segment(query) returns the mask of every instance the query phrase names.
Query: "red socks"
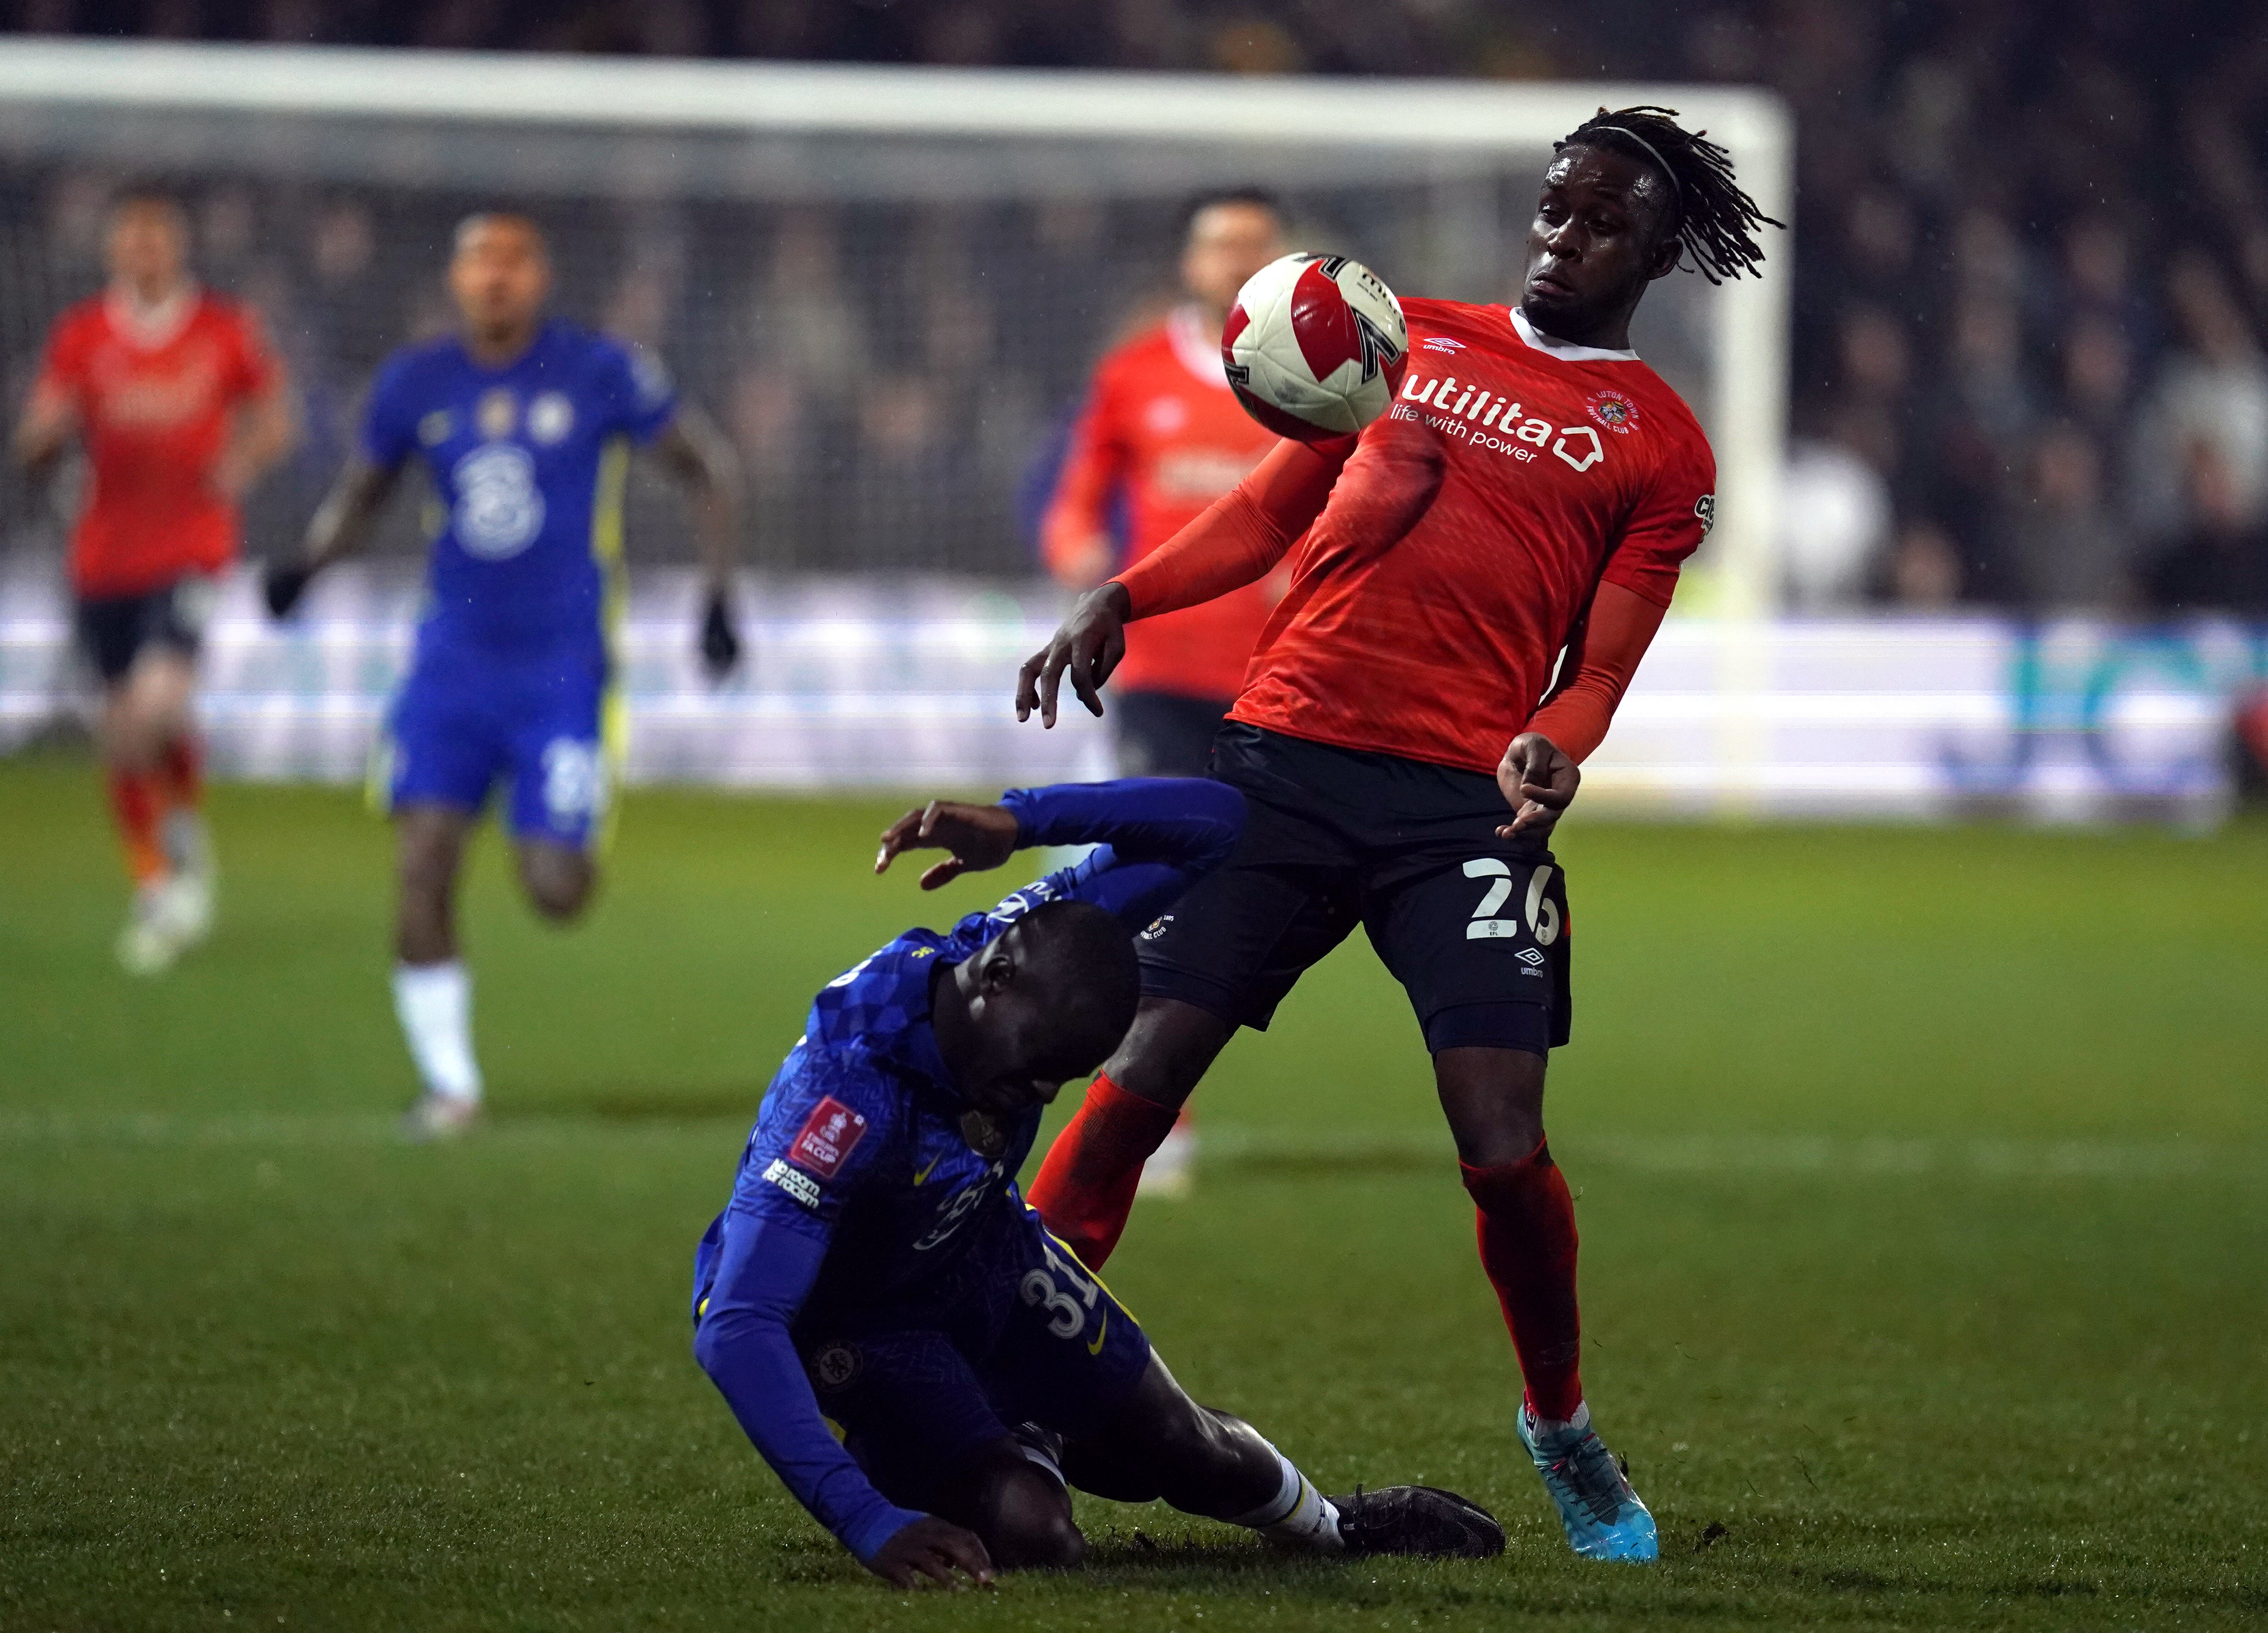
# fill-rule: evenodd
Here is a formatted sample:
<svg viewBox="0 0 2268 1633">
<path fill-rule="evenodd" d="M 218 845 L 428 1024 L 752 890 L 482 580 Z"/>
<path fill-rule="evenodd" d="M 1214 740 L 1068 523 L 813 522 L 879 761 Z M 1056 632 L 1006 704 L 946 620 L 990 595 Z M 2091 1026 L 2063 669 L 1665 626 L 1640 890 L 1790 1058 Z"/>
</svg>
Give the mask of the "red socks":
<svg viewBox="0 0 2268 1633">
<path fill-rule="evenodd" d="M 137 886 L 150 885 L 167 873 L 167 865 L 159 835 L 159 804 L 154 777 L 113 769 L 108 775 L 108 791 L 114 818 L 125 850 L 128 869 Z"/>
<path fill-rule="evenodd" d="M 164 750 L 157 776 L 160 794 L 167 809 L 195 809 L 202 798 L 202 758 L 200 747 L 193 738 L 186 735 L 173 739 Z"/>
<path fill-rule="evenodd" d="M 1145 1160 L 1159 1148 L 1175 1122 L 1177 1111 L 1133 1095 L 1101 1073 L 1090 1084 L 1080 1109 L 1053 1144 L 1026 1195 L 1049 1229 L 1071 1247 L 1087 1268 L 1099 1270 L 1112 1252 L 1123 1231 Z"/>
<path fill-rule="evenodd" d="M 1464 1185 L 1476 1203 L 1478 1247 L 1483 1265 L 1497 1292 L 1524 1375 L 1528 1402 L 1542 1419 L 1571 1419 L 1584 1399 L 1579 1374 L 1580 1323 L 1576 1294 L 1577 1234 L 1570 1190 L 1549 1153 L 1547 1140 L 1520 1161 L 1482 1168 L 1460 1165 Z"/>
</svg>

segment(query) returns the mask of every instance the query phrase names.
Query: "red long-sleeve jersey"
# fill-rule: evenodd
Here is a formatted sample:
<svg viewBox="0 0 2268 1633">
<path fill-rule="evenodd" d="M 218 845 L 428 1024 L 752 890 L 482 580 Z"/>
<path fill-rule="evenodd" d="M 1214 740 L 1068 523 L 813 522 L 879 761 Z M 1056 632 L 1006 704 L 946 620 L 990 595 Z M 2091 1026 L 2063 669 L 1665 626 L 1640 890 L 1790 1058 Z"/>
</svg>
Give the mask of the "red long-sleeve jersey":
<svg viewBox="0 0 2268 1633">
<path fill-rule="evenodd" d="M 1205 336 L 1198 315 L 1185 307 L 1109 352 L 1098 365 L 1085 408 L 1075 426 L 1058 489 L 1042 523 L 1042 557 L 1060 577 L 1076 573 L 1082 555 L 1108 533 L 1109 507 L 1116 493 L 1126 497 L 1130 526 L 1124 555 L 1104 570 L 1140 562 L 1247 476 L 1277 439 L 1238 407 L 1223 372 L 1219 346 Z M 1128 652 L 1116 680 L 1119 688 L 1224 700 L 1235 695 L 1275 599 L 1267 585 L 1252 583 L 1212 600 L 1147 620 L 1128 631 Z"/>
<path fill-rule="evenodd" d="M 1579 759 L 1592 750 L 1670 600 L 1682 563 L 1700 543 L 1714 514 L 1714 464 L 1704 435 L 1681 399 L 1632 353 L 1563 345 L 1535 332 L 1517 310 L 1418 298 L 1405 303 L 1411 357 L 1396 403 L 1352 442 L 1319 450 L 1287 445 L 1173 542 L 1118 576 L 1140 621 L 1264 574 L 1302 535 L 1289 590 L 1264 629 L 1231 717 L 1299 738 L 1476 770 L 1494 771 L 1510 739 L 1533 724 Z M 1539 714 L 1562 650 L 1572 658 L 1555 700 Z"/>
</svg>

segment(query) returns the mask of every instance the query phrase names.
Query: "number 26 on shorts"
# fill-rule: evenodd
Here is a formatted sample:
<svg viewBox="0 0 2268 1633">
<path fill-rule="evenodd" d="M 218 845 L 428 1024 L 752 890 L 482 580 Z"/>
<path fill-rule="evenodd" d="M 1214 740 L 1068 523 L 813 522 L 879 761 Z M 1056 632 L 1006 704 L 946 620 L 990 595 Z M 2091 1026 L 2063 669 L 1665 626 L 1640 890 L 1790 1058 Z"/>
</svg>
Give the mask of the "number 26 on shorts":
<svg viewBox="0 0 2268 1633">
<path fill-rule="evenodd" d="M 1550 864 L 1535 865 L 1529 873 L 1521 919 L 1497 917 L 1512 895 L 1514 887 L 1512 864 L 1500 858 L 1484 856 L 1466 861 L 1462 868 L 1466 878 L 1489 881 L 1465 931 L 1467 939 L 1517 938 L 1524 928 L 1539 946 L 1549 946 L 1557 938 L 1561 926 L 1559 908 L 1544 894 L 1554 870 Z"/>
</svg>

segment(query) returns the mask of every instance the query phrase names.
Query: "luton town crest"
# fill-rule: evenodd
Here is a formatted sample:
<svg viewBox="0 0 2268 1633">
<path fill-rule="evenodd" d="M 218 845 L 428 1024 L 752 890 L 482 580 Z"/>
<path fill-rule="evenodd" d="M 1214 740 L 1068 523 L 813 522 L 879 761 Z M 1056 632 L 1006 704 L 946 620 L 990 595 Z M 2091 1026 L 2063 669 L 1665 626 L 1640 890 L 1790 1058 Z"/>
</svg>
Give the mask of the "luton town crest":
<svg viewBox="0 0 2268 1633">
<path fill-rule="evenodd" d="M 1588 413 L 1599 424 L 1616 434 L 1627 434 L 1638 419 L 1638 410 L 1627 397 L 1611 388 L 1595 394 L 1587 400 Z"/>
</svg>

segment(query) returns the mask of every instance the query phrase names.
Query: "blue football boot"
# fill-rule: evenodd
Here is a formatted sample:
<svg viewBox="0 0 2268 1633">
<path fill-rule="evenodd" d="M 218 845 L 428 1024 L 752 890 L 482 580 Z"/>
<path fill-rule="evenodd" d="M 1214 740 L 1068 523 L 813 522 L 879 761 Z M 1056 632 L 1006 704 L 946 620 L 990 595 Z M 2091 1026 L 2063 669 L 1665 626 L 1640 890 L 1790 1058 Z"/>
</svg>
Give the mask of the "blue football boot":
<svg viewBox="0 0 2268 1633">
<path fill-rule="evenodd" d="M 1517 1430 L 1557 1508 L 1571 1547 L 1583 1557 L 1638 1563 L 1657 1560 L 1659 1548 L 1655 1521 L 1590 1424 L 1587 1408 L 1580 1409 L 1573 1422 L 1547 1436 L 1539 1433 L 1535 1417 L 1524 1401 L 1516 1418 Z"/>
</svg>

